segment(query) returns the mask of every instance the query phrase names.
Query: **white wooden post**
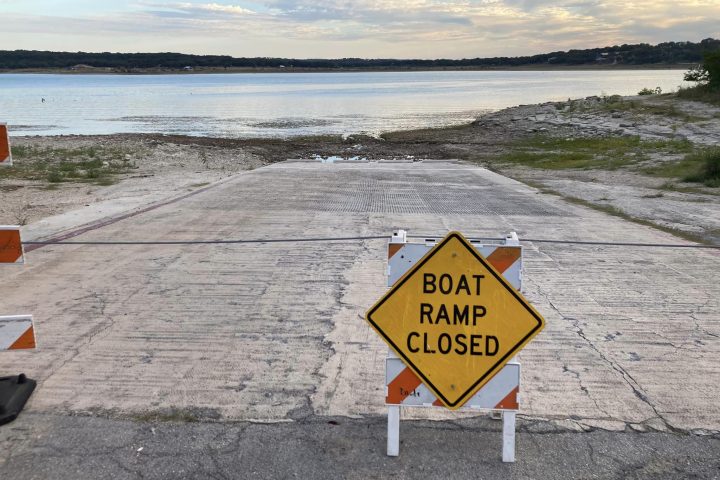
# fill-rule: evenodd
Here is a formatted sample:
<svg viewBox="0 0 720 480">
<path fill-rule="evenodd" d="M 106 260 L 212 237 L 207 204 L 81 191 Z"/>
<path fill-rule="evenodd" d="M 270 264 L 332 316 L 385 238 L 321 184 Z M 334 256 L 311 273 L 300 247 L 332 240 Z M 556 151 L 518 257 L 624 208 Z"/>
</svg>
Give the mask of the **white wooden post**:
<svg viewBox="0 0 720 480">
<path fill-rule="evenodd" d="M 503 446 L 502 461 L 508 463 L 515 463 L 515 438 L 516 416 L 516 412 L 512 411 L 502 411 L 503 425 Z M 519 246 L 520 244 L 517 233 L 513 231 L 506 235 L 505 241 L 505 245 L 512 246 Z M 522 290 L 522 270 L 520 276 L 520 284 L 518 289 Z M 514 362 L 515 358 L 510 360 Z"/>
<path fill-rule="evenodd" d="M 502 458 L 503 462 L 511 463 L 515 463 L 515 434 L 516 412 L 504 411 L 502 412 L 503 426 L 503 449 Z M 505 245 L 510 246 L 520 246 L 519 238 L 516 232 L 514 231 L 505 236 Z M 518 290 L 522 290 L 522 270 L 520 276 L 520 284 Z M 516 359 L 513 357 L 510 361 L 515 363 Z"/>
<path fill-rule="evenodd" d="M 400 417 L 400 407 L 396 405 L 390 405 L 388 408 L 388 420 L 387 443 L 387 456 L 399 456 L 399 439 Z"/>
<path fill-rule="evenodd" d="M 396 405 L 390 405 L 388 408 L 387 444 L 387 456 L 399 456 L 400 417 L 400 407 Z M 390 241 L 391 244 L 402 244 L 407 243 L 407 232 L 404 230 L 399 230 L 393 234 Z M 388 349 L 388 358 L 392 358 L 396 357 L 395 353 L 390 349 Z"/>
<path fill-rule="evenodd" d="M 502 415 L 503 417 L 503 445 L 502 462 L 515 463 L 515 434 L 516 412 L 512 411 L 504 411 Z"/>
</svg>

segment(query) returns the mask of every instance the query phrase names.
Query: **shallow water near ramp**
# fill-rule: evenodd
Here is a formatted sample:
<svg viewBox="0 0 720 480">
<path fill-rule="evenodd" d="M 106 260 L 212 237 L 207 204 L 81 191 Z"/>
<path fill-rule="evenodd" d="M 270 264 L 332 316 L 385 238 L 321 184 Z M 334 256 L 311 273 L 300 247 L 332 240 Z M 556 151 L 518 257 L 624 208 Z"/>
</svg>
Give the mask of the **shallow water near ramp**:
<svg viewBox="0 0 720 480">
<path fill-rule="evenodd" d="M 634 95 L 644 87 L 661 87 L 664 92 L 676 89 L 682 82 L 683 70 L 603 70 L 599 71 L 463 71 L 221 74 L 161 75 L 0 74 L 0 110 L 13 135 L 157 133 L 234 138 L 288 137 L 301 135 L 360 134 L 378 135 L 386 131 L 450 126 L 470 122 L 483 113 L 512 106 L 604 94 Z"/>
</svg>

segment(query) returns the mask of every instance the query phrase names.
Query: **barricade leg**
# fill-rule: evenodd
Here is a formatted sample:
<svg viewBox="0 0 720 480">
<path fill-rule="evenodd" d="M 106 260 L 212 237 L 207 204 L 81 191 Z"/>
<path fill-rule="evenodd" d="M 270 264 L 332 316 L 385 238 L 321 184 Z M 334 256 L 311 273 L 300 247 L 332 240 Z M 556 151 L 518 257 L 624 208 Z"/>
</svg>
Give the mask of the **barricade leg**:
<svg viewBox="0 0 720 480">
<path fill-rule="evenodd" d="M 502 413 L 503 421 L 503 438 L 502 461 L 510 463 L 515 462 L 515 434 L 516 412 L 512 411 L 505 411 Z"/>
<path fill-rule="evenodd" d="M 387 442 L 387 456 L 399 456 L 399 443 L 400 411 L 400 407 L 396 405 L 388 406 L 388 419 Z"/>
</svg>

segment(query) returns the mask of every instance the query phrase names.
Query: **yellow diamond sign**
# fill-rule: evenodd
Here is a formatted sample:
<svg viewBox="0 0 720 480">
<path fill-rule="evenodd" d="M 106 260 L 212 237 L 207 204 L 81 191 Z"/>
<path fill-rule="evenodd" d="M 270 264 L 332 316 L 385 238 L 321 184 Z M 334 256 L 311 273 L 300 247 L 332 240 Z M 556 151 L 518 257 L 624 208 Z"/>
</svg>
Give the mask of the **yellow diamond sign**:
<svg viewBox="0 0 720 480">
<path fill-rule="evenodd" d="M 366 314 L 366 319 L 388 344 L 448 408 L 458 409 L 499 371 L 521 349 L 544 328 L 544 319 L 459 232 L 451 232 L 408 271 L 393 286 Z"/>
</svg>

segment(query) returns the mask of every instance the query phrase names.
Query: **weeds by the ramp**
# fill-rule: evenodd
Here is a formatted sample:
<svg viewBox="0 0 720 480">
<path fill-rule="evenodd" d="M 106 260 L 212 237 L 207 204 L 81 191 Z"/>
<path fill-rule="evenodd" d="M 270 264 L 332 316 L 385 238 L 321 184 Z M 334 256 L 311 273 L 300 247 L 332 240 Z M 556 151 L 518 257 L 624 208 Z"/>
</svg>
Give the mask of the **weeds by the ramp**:
<svg viewBox="0 0 720 480">
<path fill-rule="evenodd" d="M 720 187 L 720 147 L 713 147 L 702 150 L 692 153 L 685 157 L 685 161 L 699 165 L 696 171 L 686 176 L 684 180 L 690 182 L 702 183 L 709 187 Z"/>
<path fill-rule="evenodd" d="M 42 182 L 48 188 L 65 182 L 88 183 L 99 185 L 110 185 L 116 182 L 116 175 L 128 172 L 138 167 L 131 159 L 135 152 L 128 149 L 113 147 L 92 146 L 72 148 L 48 148 L 22 145 L 13 147 L 14 166 L 0 170 L 0 180 L 28 180 Z"/>
<path fill-rule="evenodd" d="M 697 85 L 697 86 L 685 88 L 680 88 L 676 94 L 677 97 L 684 100 L 698 101 L 720 106 L 720 90 L 714 89 L 707 85 Z"/>
<path fill-rule="evenodd" d="M 622 167 L 637 165 L 650 159 L 652 154 L 677 155 L 693 151 L 693 145 L 686 140 L 643 140 L 638 136 L 577 137 L 568 138 L 539 135 L 520 140 L 509 146 L 505 152 L 494 159 L 499 163 L 520 164 L 528 167 L 554 170 L 563 169 L 594 169 L 615 170 Z"/>
<path fill-rule="evenodd" d="M 716 195 L 720 193 L 715 188 L 720 187 L 720 147 L 700 147 L 684 139 L 652 140 L 642 139 L 638 136 L 560 137 L 544 135 L 535 135 L 506 144 L 503 152 L 495 155 L 485 154 L 472 159 L 500 171 L 507 167 L 519 166 L 542 170 L 581 170 L 610 171 L 623 170 L 652 177 L 668 178 L 668 182 L 661 189 Z M 697 183 L 702 185 L 678 185 L 678 183 Z"/>
<path fill-rule="evenodd" d="M 697 148 L 685 155 L 681 160 L 674 162 L 666 162 L 641 169 L 641 172 L 653 176 L 677 179 L 684 182 L 695 183 L 700 183 L 707 187 L 713 188 L 720 187 L 720 147 L 711 147 L 707 148 Z M 684 187 L 684 191 L 701 191 L 696 187 Z M 680 191 L 680 188 L 667 188 Z M 675 186 L 671 181 L 670 186 Z M 713 193 L 709 191 L 703 193 Z"/>
</svg>

